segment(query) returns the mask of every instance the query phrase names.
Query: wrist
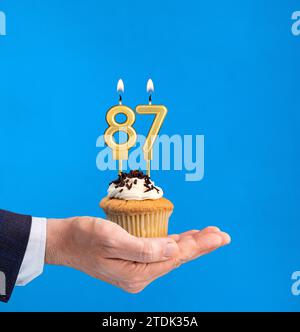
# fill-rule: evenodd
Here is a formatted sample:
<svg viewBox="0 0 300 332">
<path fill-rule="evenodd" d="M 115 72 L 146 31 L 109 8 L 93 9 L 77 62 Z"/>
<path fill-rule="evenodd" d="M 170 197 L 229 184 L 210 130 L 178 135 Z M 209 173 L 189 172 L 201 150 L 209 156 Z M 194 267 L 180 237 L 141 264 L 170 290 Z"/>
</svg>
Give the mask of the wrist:
<svg viewBox="0 0 300 332">
<path fill-rule="evenodd" d="M 72 219 L 48 219 L 47 224 L 46 250 L 45 257 L 45 263 L 53 265 L 66 265 L 66 257 L 67 237 L 70 228 L 72 223 Z"/>
</svg>

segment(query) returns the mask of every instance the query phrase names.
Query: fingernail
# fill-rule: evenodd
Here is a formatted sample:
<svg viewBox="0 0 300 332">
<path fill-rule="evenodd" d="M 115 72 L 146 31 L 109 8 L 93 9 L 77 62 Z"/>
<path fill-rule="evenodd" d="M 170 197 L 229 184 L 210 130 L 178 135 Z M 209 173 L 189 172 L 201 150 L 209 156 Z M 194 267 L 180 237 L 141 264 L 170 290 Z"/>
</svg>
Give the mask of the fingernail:
<svg viewBox="0 0 300 332">
<path fill-rule="evenodd" d="M 223 243 L 224 240 L 223 239 L 222 235 L 219 233 L 211 233 L 209 234 L 208 234 L 211 247 L 220 247 Z"/>
<path fill-rule="evenodd" d="M 215 226 L 209 226 L 208 225 L 207 230 L 209 230 L 213 232 L 219 232 L 220 230 L 221 229 Z"/>
<path fill-rule="evenodd" d="M 230 244 L 231 240 L 231 239 L 230 235 L 224 232 L 221 232 L 223 239 L 223 244 L 225 245 Z"/>
<path fill-rule="evenodd" d="M 173 241 L 169 242 L 168 242 L 165 249 L 164 257 L 169 258 L 174 256 L 177 252 L 178 248 L 177 244 Z"/>
</svg>

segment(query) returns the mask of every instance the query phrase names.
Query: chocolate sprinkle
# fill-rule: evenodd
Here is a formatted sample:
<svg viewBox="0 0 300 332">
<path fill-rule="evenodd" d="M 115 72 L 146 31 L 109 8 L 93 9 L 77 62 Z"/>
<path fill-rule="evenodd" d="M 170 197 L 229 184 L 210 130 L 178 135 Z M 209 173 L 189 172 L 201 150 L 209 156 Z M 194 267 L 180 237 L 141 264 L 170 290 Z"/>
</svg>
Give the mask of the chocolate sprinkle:
<svg viewBox="0 0 300 332">
<path fill-rule="evenodd" d="M 131 184 L 126 184 L 127 189 L 130 190 L 131 190 L 132 186 L 132 182 Z"/>
<path fill-rule="evenodd" d="M 128 173 L 122 172 L 119 174 L 118 179 L 115 180 L 110 183 L 110 185 L 113 184 L 115 185 L 115 188 L 124 187 L 126 186 L 128 190 L 131 190 L 133 184 L 128 184 L 129 180 L 133 178 L 138 178 L 134 180 L 134 184 L 136 185 L 137 183 L 137 179 L 144 179 L 144 186 L 148 189 L 144 192 L 148 192 L 152 190 L 156 190 L 159 194 L 159 189 L 152 184 L 149 176 L 138 170 L 132 170 Z M 119 192 L 120 192 L 124 191 L 121 188 Z"/>
</svg>

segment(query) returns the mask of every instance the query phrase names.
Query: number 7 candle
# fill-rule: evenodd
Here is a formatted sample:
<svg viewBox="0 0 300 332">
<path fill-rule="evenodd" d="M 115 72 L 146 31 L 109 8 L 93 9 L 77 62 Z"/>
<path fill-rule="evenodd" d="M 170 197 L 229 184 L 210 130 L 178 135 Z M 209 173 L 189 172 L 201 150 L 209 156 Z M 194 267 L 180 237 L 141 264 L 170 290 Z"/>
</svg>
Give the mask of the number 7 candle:
<svg viewBox="0 0 300 332">
<path fill-rule="evenodd" d="M 144 158 L 146 160 L 147 168 L 147 174 L 150 178 L 151 168 L 151 161 L 153 158 L 153 146 L 156 139 L 158 135 L 167 113 L 167 108 L 163 105 L 152 105 L 152 94 L 154 91 L 154 86 L 153 82 L 150 78 L 147 83 L 147 91 L 149 94 L 149 101 L 148 105 L 138 105 L 136 108 L 136 112 L 140 114 L 154 114 L 155 118 L 149 131 L 143 148 Z"/>
</svg>

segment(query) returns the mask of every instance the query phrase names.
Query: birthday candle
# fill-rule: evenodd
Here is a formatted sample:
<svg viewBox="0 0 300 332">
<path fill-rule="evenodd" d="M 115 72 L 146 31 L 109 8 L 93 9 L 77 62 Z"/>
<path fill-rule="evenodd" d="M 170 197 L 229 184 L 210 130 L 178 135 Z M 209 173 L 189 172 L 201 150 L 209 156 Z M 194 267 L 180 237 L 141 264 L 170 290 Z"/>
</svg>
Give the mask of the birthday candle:
<svg viewBox="0 0 300 332">
<path fill-rule="evenodd" d="M 106 116 L 106 120 L 109 126 L 106 130 L 104 134 L 104 139 L 106 143 L 112 150 L 114 160 L 118 160 L 119 175 L 122 171 L 122 161 L 128 159 L 128 153 L 129 149 L 135 145 L 137 138 L 136 130 L 132 127 L 135 121 L 135 113 L 130 107 L 123 105 L 122 100 L 122 93 L 124 93 L 124 82 L 120 79 L 117 86 L 117 91 L 119 94 L 119 105 L 114 106 L 108 110 Z M 127 141 L 123 143 L 119 144 L 115 142 L 114 135 L 118 132 L 125 132 L 127 135 Z M 119 114 L 123 114 L 126 116 L 126 120 L 124 122 L 120 123 L 116 121 L 116 116 Z"/>
<path fill-rule="evenodd" d="M 140 114 L 154 114 L 155 118 L 149 131 L 143 148 L 144 158 L 147 164 L 147 173 L 150 178 L 151 171 L 151 161 L 153 158 L 153 146 L 156 139 L 158 135 L 167 113 L 167 108 L 163 105 L 152 105 L 152 94 L 154 91 L 154 86 L 153 82 L 150 78 L 147 83 L 147 91 L 149 94 L 148 105 L 138 105 L 136 108 L 136 112 Z"/>
</svg>

